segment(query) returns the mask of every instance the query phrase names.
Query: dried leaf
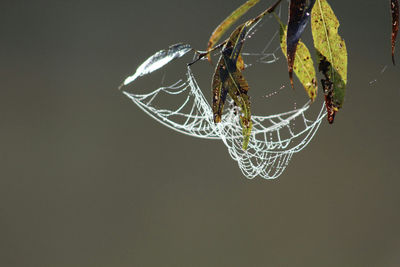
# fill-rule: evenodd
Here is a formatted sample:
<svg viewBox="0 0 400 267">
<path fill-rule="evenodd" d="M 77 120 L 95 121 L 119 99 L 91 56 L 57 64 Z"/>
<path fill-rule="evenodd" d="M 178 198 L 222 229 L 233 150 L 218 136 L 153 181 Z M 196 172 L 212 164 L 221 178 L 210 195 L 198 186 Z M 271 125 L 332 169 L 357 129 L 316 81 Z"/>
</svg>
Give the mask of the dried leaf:
<svg viewBox="0 0 400 267">
<path fill-rule="evenodd" d="M 244 70 L 245 66 L 245 65 L 242 55 L 240 54 L 237 61 L 237 68 L 241 70 L 241 71 Z"/>
<path fill-rule="evenodd" d="M 244 68 L 244 63 L 241 54 L 242 49 L 248 29 L 267 14 L 272 13 L 282 0 L 278 0 L 277 2 L 256 17 L 237 27 L 230 36 L 228 40 L 217 46 L 218 47 L 223 44 L 222 52 L 212 80 L 213 100 L 212 98 L 213 106 L 214 123 L 220 122 L 227 93 L 229 93 L 230 97 L 234 100 L 235 105 L 240 108 L 240 121 L 243 128 L 243 149 L 247 148 L 250 138 L 252 126 L 250 106 L 250 100 L 247 94 L 249 88 L 247 82 L 241 72 Z M 215 49 L 215 47 L 205 53 L 199 55 L 198 59 Z"/>
<path fill-rule="evenodd" d="M 235 34 L 234 39 L 229 40 L 226 46 L 227 46 L 225 50 L 223 50 L 222 56 L 225 64 L 228 76 L 227 79 L 221 78 L 224 87 L 229 89 L 228 93 L 234 101 L 237 106 L 239 106 L 241 114 L 240 119 L 243 131 L 243 149 L 247 148 L 250 137 L 252 127 L 250 106 L 250 102 L 249 98 L 247 94 L 249 87 L 247 82 L 243 76 L 238 66 L 238 60 L 242 49 L 245 36 L 246 36 L 247 30 L 251 22 L 247 22 L 241 29 L 236 38 Z M 235 41 L 232 44 L 231 41 Z M 233 49 L 230 49 L 232 45 Z"/>
<path fill-rule="evenodd" d="M 296 75 L 302 84 L 312 102 L 314 100 L 317 94 L 317 90 L 318 86 L 317 85 L 316 74 L 313 61 L 310 53 L 308 49 L 304 43 L 300 39 L 297 47 L 297 51 L 295 55 L 295 59 L 293 69 Z M 286 41 L 287 31 L 287 26 L 283 24 L 276 15 L 276 18 L 280 24 L 280 43 L 283 54 L 287 57 L 287 45 Z"/>
<path fill-rule="evenodd" d="M 223 54 L 223 58 L 227 67 L 227 72 L 228 76 L 223 78 L 221 74 L 221 79 L 223 82 L 223 87 L 229 88 L 229 93 L 230 97 L 234 100 L 235 104 L 240 108 L 240 121 L 242 126 L 243 132 L 243 149 L 246 149 L 248 145 L 250 139 L 250 135 L 252 127 L 251 115 L 250 104 L 250 100 L 247 94 L 249 87 L 247 82 L 243 76 L 241 72 L 236 66 L 233 60 L 227 56 L 228 55 Z"/>
<path fill-rule="evenodd" d="M 228 72 L 223 56 L 221 55 L 218 63 L 212 80 L 213 100 L 213 104 L 214 122 L 220 122 L 224 105 L 229 88 L 222 86 L 223 82 L 222 77 L 228 76 L 227 72 Z M 246 34 L 247 28 L 244 23 L 243 25 L 238 26 L 228 39 L 223 48 L 223 53 L 228 57 L 233 57 L 232 59 L 234 63 L 239 62 L 238 69 L 242 69 L 243 59 L 238 60 L 243 44 L 244 38 Z"/>
<path fill-rule="evenodd" d="M 317 0 L 312 11 L 311 19 L 312 33 L 317 54 L 319 66 L 319 70 L 324 74 L 325 78 L 322 82 L 328 114 L 328 122 L 333 123 L 335 114 L 343 105 L 347 80 L 347 50 L 344 40 L 338 35 L 339 22 L 330 6 L 326 0 Z"/>
<path fill-rule="evenodd" d="M 392 54 L 392 61 L 395 66 L 395 60 L 394 56 L 395 52 L 396 40 L 399 28 L 399 1 L 397 0 L 391 0 L 391 4 L 392 24 L 392 32 L 391 36 Z"/>
<path fill-rule="evenodd" d="M 224 33 L 240 18 L 251 8 L 259 2 L 259 0 L 249 0 L 234 11 L 220 24 L 217 27 L 213 32 L 210 38 L 208 43 L 207 50 L 210 50 L 221 38 Z M 211 63 L 211 58 L 209 54 L 208 55 L 208 59 Z"/>
<path fill-rule="evenodd" d="M 215 123 L 219 123 L 221 120 L 222 113 L 226 99 L 227 94 L 228 92 L 227 88 L 223 88 L 222 85 L 221 76 L 220 78 L 220 73 L 224 71 L 225 65 L 224 67 L 224 62 L 220 60 L 218 64 L 217 65 L 212 81 L 213 98 L 212 100 L 213 104 L 212 105 L 214 121 Z"/>
<path fill-rule="evenodd" d="M 249 22 L 238 27 L 231 35 L 224 47 L 216 69 L 214 75 L 212 84 L 213 92 L 213 104 L 214 122 L 220 122 L 221 120 L 222 112 L 227 93 L 228 93 L 240 110 L 240 119 L 243 129 L 243 149 L 246 149 L 249 141 L 252 125 L 251 118 L 250 103 L 249 98 L 247 95 L 249 88 L 248 84 L 241 72 L 243 65 L 243 61 L 240 55 L 243 45 L 244 39 L 246 35 L 248 27 L 251 23 Z"/>
<path fill-rule="evenodd" d="M 296 58 L 295 56 L 298 44 L 299 41 L 304 30 L 308 23 L 311 11 L 315 3 L 315 0 L 291 0 L 290 3 L 288 24 L 287 31 L 287 53 L 288 69 L 291 85 L 294 89 L 293 80 L 293 70 L 294 62 Z"/>
</svg>

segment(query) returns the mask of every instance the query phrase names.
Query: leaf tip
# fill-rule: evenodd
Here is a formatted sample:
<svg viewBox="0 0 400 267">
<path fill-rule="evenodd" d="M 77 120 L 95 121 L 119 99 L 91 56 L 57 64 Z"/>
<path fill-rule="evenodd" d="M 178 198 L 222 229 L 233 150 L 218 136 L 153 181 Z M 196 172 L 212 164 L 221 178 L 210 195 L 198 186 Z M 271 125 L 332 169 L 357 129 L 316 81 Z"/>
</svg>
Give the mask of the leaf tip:
<svg viewBox="0 0 400 267">
<path fill-rule="evenodd" d="M 290 82 L 292 89 L 294 89 L 293 74 L 293 69 L 289 69 L 289 74 Z"/>
</svg>

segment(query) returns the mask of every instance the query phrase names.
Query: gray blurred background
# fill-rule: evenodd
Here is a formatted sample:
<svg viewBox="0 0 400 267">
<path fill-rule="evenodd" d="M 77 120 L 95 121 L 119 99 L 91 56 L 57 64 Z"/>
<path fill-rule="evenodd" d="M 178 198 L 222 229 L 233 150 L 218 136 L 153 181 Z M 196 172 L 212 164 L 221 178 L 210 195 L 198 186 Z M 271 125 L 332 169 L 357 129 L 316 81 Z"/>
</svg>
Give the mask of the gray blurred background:
<svg viewBox="0 0 400 267">
<path fill-rule="evenodd" d="M 390 22 L 389 1 L 330 1 L 341 23 L 340 33 L 345 38 L 349 53 L 349 83 L 345 105 L 332 126 L 324 120 L 318 133 L 306 149 L 294 156 L 289 166 L 279 179 L 271 181 L 261 179 L 247 180 L 230 156 L 222 142 L 197 139 L 179 134 L 161 125 L 142 112 L 116 89 L 123 79 L 134 71 L 139 64 L 154 52 L 180 41 L 186 42 L 203 49 L 213 28 L 243 1 L 178 1 L 38 1 L 1 0 L 0 5 L 0 241 L 0 266 L 320 266 L 400 266 L 400 217 L 399 112 L 400 90 L 399 67 L 391 66 L 390 51 Z M 287 74 L 284 69 L 269 75 L 287 83 Z M 261 0 L 254 15 L 273 2 Z M 400 48 L 396 58 L 400 64 Z"/>
</svg>

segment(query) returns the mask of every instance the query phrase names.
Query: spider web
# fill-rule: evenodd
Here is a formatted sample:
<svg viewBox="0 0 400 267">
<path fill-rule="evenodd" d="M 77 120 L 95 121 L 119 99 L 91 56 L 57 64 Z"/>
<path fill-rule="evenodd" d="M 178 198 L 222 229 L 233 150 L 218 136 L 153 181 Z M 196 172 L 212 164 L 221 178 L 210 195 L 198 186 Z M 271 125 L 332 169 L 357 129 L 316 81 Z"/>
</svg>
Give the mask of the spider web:
<svg viewBox="0 0 400 267">
<path fill-rule="evenodd" d="M 186 66 L 184 77 L 166 86 L 162 86 L 144 93 L 134 93 L 123 90 L 123 93 L 133 101 L 142 110 L 160 123 L 176 131 L 190 136 L 207 139 L 220 139 L 227 146 L 230 156 L 237 162 L 244 176 L 250 179 L 260 176 L 266 179 L 274 179 L 281 175 L 287 166 L 294 153 L 301 151 L 311 140 L 319 128 L 322 119 L 325 115 L 324 103 L 318 113 L 313 115 L 310 111 L 310 101 L 306 102 L 303 106 L 282 113 L 264 116 L 252 115 L 253 126 L 247 150 L 243 150 L 242 146 L 243 138 L 242 127 L 239 120 L 238 111 L 234 106 L 232 101 L 228 101 L 220 123 L 214 123 L 212 109 L 201 89 L 190 66 Z M 145 76 L 161 68 L 193 51 L 190 45 L 184 44 L 175 44 L 164 50 L 159 51 L 142 63 L 133 75 L 125 79 L 120 88 L 124 88 L 136 82 L 139 77 Z M 267 53 L 265 49 L 259 53 L 243 53 L 243 56 L 255 57 L 259 63 L 273 63 L 279 58 L 274 54 L 278 49 L 271 53 Z M 258 29 L 254 27 L 247 38 L 251 38 Z"/>
</svg>

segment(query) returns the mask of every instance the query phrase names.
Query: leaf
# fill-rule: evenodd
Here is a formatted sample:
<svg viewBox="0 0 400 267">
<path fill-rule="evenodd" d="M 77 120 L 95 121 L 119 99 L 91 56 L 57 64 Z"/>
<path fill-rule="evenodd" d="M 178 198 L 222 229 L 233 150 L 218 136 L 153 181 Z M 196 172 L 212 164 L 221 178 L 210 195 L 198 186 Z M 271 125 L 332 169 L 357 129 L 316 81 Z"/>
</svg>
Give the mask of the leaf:
<svg viewBox="0 0 400 267">
<path fill-rule="evenodd" d="M 210 38 L 208 43 L 207 50 L 210 50 L 220 39 L 225 32 L 240 18 L 251 8 L 259 2 L 259 0 L 249 0 L 234 11 L 222 22 L 221 22 L 213 32 Z M 211 63 L 211 58 L 209 54 L 208 55 L 208 59 Z"/>
<path fill-rule="evenodd" d="M 243 149 L 247 148 L 250 138 L 252 126 L 250 106 L 250 100 L 247 94 L 249 87 L 247 82 L 241 72 L 244 68 L 244 62 L 241 53 L 248 29 L 250 28 L 267 14 L 272 13 L 279 4 L 280 4 L 281 0 L 276 0 L 278 1 L 255 18 L 249 20 L 245 23 L 240 25 L 233 31 L 228 40 L 206 52 L 199 55 L 198 60 L 205 55 L 208 55 L 210 51 L 223 44 L 222 53 L 214 73 L 212 81 L 213 99 L 212 98 L 213 105 L 212 105 L 214 120 L 215 123 L 220 122 L 225 101 L 228 93 L 234 101 L 235 105 L 240 108 L 240 121 L 243 128 Z"/>
<path fill-rule="evenodd" d="M 242 126 L 243 140 L 243 149 L 247 149 L 250 137 L 252 127 L 250 105 L 250 100 L 247 94 L 249 87 L 247 82 L 243 76 L 241 72 L 236 66 L 233 60 L 224 54 L 223 58 L 228 71 L 225 73 L 229 76 L 222 78 L 223 83 L 223 87 L 229 88 L 229 93 L 230 97 L 234 100 L 235 104 L 240 108 L 240 121 Z"/>
<path fill-rule="evenodd" d="M 226 86 L 224 88 L 222 85 L 224 81 L 220 77 L 228 77 L 228 72 L 223 55 L 221 55 L 218 63 L 212 80 L 213 100 L 213 106 L 214 122 L 220 122 L 224 105 L 226 99 L 226 95 L 229 90 Z M 231 57 L 234 53 L 233 60 L 233 65 L 239 60 L 239 65 L 238 69 L 240 69 L 244 66 L 243 59 L 238 60 L 243 43 L 246 32 L 245 24 L 241 24 L 243 25 L 238 26 L 228 39 L 223 48 L 223 52 L 227 57 Z"/>
<path fill-rule="evenodd" d="M 343 106 L 347 81 L 347 50 L 344 40 L 338 35 L 339 22 L 330 6 L 326 0 L 317 0 L 312 11 L 311 19 L 312 33 L 314 41 L 314 45 L 317 51 L 319 70 L 324 74 L 325 78 L 321 80 L 325 96 L 325 101 L 328 113 L 328 122 L 333 123 L 336 112 Z"/>
<path fill-rule="evenodd" d="M 287 55 L 288 69 L 291 85 L 294 89 L 293 80 L 293 70 L 294 62 L 296 58 L 295 56 L 298 43 L 304 30 L 308 23 L 311 11 L 315 3 L 315 0 L 291 0 L 290 3 L 288 24 L 287 31 Z"/>
<path fill-rule="evenodd" d="M 317 83 L 316 74 L 313 61 L 310 53 L 308 49 L 304 43 L 300 39 L 299 41 L 297 51 L 295 55 L 295 59 L 293 69 L 296 75 L 302 84 L 312 102 L 314 100 L 317 94 L 317 87 L 318 89 Z M 275 16 L 278 21 L 280 25 L 280 43 L 283 54 L 287 57 L 287 45 L 286 41 L 287 31 L 287 26 L 280 21 L 279 17 L 275 15 Z"/>
<path fill-rule="evenodd" d="M 392 32 L 391 36 L 392 54 L 392 61 L 395 66 L 395 61 L 394 56 L 395 52 L 396 40 L 399 28 L 399 1 L 397 0 L 391 0 L 391 4 L 392 24 Z"/>
<path fill-rule="evenodd" d="M 222 113 L 224 106 L 224 105 L 228 91 L 227 88 L 223 88 L 222 85 L 221 76 L 220 78 L 220 73 L 224 71 L 224 62 L 220 60 L 218 64 L 217 65 L 212 81 L 213 98 L 212 100 L 213 104 L 212 105 L 214 122 L 217 123 L 221 122 Z"/>
<path fill-rule="evenodd" d="M 240 117 L 240 121 L 242 126 L 243 142 L 243 149 L 247 148 L 249 141 L 252 127 L 250 106 L 250 102 L 249 97 L 247 94 L 249 90 L 249 87 L 247 82 L 243 76 L 239 68 L 238 59 L 240 55 L 242 48 L 244 39 L 246 35 L 247 29 L 251 22 L 247 22 L 242 28 L 236 38 L 235 42 L 231 45 L 233 45 L 232 53 L 230 50 L 230 45 L 231 40 L 229 40 L 227 44 L 227 48 L 223 51 L 222 55 L 227 71 L 228 76 L 227 79 L 222 78 L 223 87 L 230 88 L 228 92 L 231 97 L 234 101 L 237 106 L 239 106 L 241 114 Z"/>
<path fill-rule="evenodd" d="M 243 128 L 243 149 L 246 149 L 249 141 L 252 127 L 250 105 L 249 97 L 247 95 L 249 88 L 248 84 L 241 72 L 243 65 L 243 61 L 240 55 L 243 45 L 244 39 L 246 35 L 248 26 L 252 23 L 248 22 L 236 28 L 229 38 L 224 47 L 216 69 L 214 73 L 212 84 L 213 92 L 213 105 L 214 121 L 217 123 L 221 121 L 222 112 L 227 93 L 229 93 L 230 97 L 234 100 L 235 105 L 240 108 L 240 121 Z"/>
<path fill-rule="evenodd" d="M 211 62 L 210 54 L 211 52 L 221 48 L 225 45 L 228 40 L 226 40 L 223 42 L 213 47 L 213 46 L 221 37 L 226 31 L 226 30 L 230 28 L 231 24 L 222 26 L 223 31 L 221 34 L 219 29 L 218 34 L 215 34 L 215 38 L 213 37 L 214 33 L 212 35 L 210 39 L 209 46 L 205 52 L 197 51 L 195 52 L 199 55 L 198 56 L 193 62 L 189 63 L 189 66 L 192 65 L 201 59 L 207 56 L 208 60 Z M 252 19 L 247 21 L 248 25 L 249 26 L 250 26 L 256 23 L 261 19 L 267 14 L 272 13 L 282 0 L 278 0 L 275 3 L 259 15 L 256 17 Z M 220 28 L 223 23 L 220 23 L 222 24 L 213 32 L 217 31 L 218 28 Z M 243 60 L 239 58 L 239 62 Z M 243 26 L 243 24 L 239 26 L 237 27 Z M 211 46 L 210 44 L 211 41 Z"/>
</svg>

